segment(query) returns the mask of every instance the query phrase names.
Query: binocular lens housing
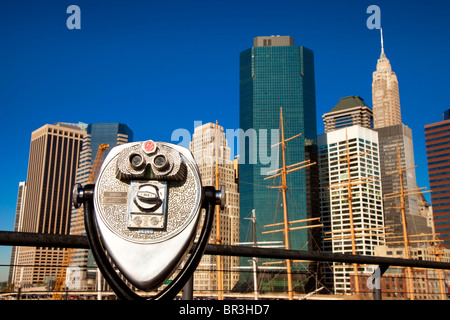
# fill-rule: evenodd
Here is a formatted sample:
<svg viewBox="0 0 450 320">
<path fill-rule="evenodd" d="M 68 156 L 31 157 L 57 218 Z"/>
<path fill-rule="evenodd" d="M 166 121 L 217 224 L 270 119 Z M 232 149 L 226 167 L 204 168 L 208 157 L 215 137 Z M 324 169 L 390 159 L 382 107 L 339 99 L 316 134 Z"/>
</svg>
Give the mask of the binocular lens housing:
<svg viewBox="0 0 450 320">
<path fill-rule="evenodd" d="M 137 170 L 142 169 L 145 164 L 144 159 L 141 154 L 136 153 L 132 153 L 129 158 L 130 164 L 133 169 Z"/>
<path fill-rule="evenodd" d="M 157 154 L 153 159 L 153 165 L 159 170 L 164 170 L 168 168 L 169 164 L 169 163 L 165 155 L 163 154 Z"/>
</svg>

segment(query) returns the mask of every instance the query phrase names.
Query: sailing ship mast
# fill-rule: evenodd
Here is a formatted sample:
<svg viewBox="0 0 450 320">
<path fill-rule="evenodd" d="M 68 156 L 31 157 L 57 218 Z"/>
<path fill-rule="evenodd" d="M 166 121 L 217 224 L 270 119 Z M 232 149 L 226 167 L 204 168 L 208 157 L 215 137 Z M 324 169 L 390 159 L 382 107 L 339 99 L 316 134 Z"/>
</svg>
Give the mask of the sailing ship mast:
<svg viewBox="0 0 450 320">
<path fill-rule="evenodd" d="M 258 300 L 258 286 L 257 282 L 258 262 L 258 258 L 254 256 L 252 260 L 253 268 L 254 292 L 255 298 L 255 300 Z M 257 248 L 256 229 L 256 218 L 255 211 L 253 208 L 252 213 L 251 221 L 252 219 L 253 238 L 253 246 Z"/>
<path fill-rule="evenodd" d="M 218 300 L 223 300 L 223 275 L 222 258 L 221 254 L 216 257 L 217 273 L 218 295 Z M 218 164 L 219 152 L 219 144 L 218 139 L 219 141 L 218 128 L 218 122 L 216 119 L 215 132 L 215 184 L 216 190 L 219 190 L 219 168 Z M 216 244 L 221 244 L 222 240 L 221 239 L 220 210 L 220 205 L 216 205 Z"/>
<path fill-rule="evenodd" d="M 283 217 L 284 219 L 282 223 L 270 225 L 272 226 L 279 225 L 283 225 L 284 228 L 280 230 L 275 230 L 263 232 L 263 233 L 283 232 L 284 234 L 285 249 L 290 250 L 290 244 L 289 231 L 306 227 L 289 228 L 291 223 L 302 222 L 306 220 L 300 220 L 289 222 L 287 208 L 287 198 L 286 194 L 288 189 L 286 175 L 297 170 L 302 169 L 314 165 L 315 163 L 311 163 L 309 160 L 286 166 L 286 157 L 285 152 L 286 146 L 286 142 L 295 138 L 301 135 L 301 133 L 285 140 L 284 133 L 284 125 L 282 107 L 280 107 L 280 119 L 281 141 L 271 147 L 281 144 L 282 156 L 282 167 L 280 172 L 265 178 L 264 180 L 270 179 L 281 175 L 282 178 L 281 185 L 271 188 L 278 188 L 282 191 L 283 205 Z M 292 271 L 291 259 L 285 259 L 287 270 L 288 290 L 289 300 L 293 300 Z M 276 170 L 268 173 L 268 174 L 280 171 L 280 169 Z M 316 227 L 320 225 L 314 226 L 305 226 L 308 227 Z"/>
<path fill-rule="evenodd" d="M 435 256 L 436 261 L 439 262 L 441 261 L 441 256 L 445 255 L 444 254 L 444 251 L 440 246 L 439 240 L 436 235 L 433 228 L 433 239 L 434 241 L 431 248 L 430 253 Z M 439 269 L 438 272 L 438 277 L 441 295 L 441 300 L 447 300 L 445 290 L 445 285 L 443 273 L 443 270 Z"/>
<path fill-rule="evenodd" d="M 398 174 L 399 178 L 400 187 L 400 191 L 385 195 L 384 199 L 399 197 L 400 199 L 400 206 L 399 208 L 401 212 L 403 233 L 403 242 L 405 250 L 405 258 L 410 260 L 410 244 L 412 241 L 408 238 L 413 237 L 408 235 L 407 229 L 406 214 L 405 197 L 431 191 L 421 191 L 422 188 L 418 188 L 406 190 L 403 185 L 403 172 L 414 168 L 417 166 L 406 168 L 402 168 L 399 147 L 397 142 L 397 155 L 398 169 L 386 174 L 389 175 L 394 174 Z M 412 268 L 407 266 L 407 271 L 408 285 L 411 297 L 411 300 L 415 300 L 412 279 Z M 426 241 L 418 240 L 413 242 L 428 242 Z M 438 240 L 434 239 L 428 241 L 435 242 Z M 427 236 L 424 234 L 419 234 L 418 236 Z"/>
</svg>

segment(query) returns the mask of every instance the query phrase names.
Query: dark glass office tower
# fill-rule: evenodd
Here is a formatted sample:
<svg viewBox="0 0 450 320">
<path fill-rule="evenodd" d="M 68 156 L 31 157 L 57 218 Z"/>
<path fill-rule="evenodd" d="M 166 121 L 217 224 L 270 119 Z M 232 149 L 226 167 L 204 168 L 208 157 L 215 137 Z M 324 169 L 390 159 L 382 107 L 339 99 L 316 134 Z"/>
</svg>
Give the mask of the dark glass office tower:
<svg viewBox="0 0 450 320">
<path fill-rule="evenodd" d="M 116 123 L 96 123 L 92 124 L 88 124 L 87 131 L 88 138 L 90 135 L 90 147 L 93 152 L 92 156 L 91 163 L 93 163 L 98 147 L 102 144 L 109 144 L 110 148 L 105 152 L 105 158 L 111 149 L 117 145 L 118 145 L 134 141 L 133 140 L 133 133 L 131 129 L 126 124 Z"/>
<path fill-rule="evenodd" d="M 133 141 L 133 133 L 128 125 L 119 123 L 93 123 L 88 125 L 84 124 L 86 131 L 83 141 L 82 150 L 80 154 L 80 159 L 75 182 L 84 185 L 88 182 L 88 178 L 100 144 L 108 144 L 109 148 L 105 152 L 103 160 L 107 155 L 115 146 Z M 94 260 L 89 250 L 83 249 L 77 249 L 71 262 L 75 266 L 80 266 L 81 270 L 79 286 L 79 290 L 90 290 L 94 288 L 97 282 L 94 280 L 96 268 L 92 268 L 86 269 L 85 266 L 90 267 L 94 265 Z M 73 209 L 71 219 L 71 234 L 76 235 L 85 235 L 84 221 L 84 217 L 80 209 Z"/>
<path fill-rule="evenodd" d="M 251 220 L 245 219 L 251 216 L 251 211 L 255 210 L 257 228 L 256 241 L 284 241 L 284 236 L 282 232 L 264 234 L 264 231 L 283 228 L 281 226 L 269 228 L 264 226 L 283 222 L 282 195 L 279 188 L 269 188 L 281 185 L 281 177 L 265 180 L 267 172 L 282 167 L 281 148 L 270 146 L 280 141 L 281 135 L 276 135 L 280 127 L 280 107 L 283 111 L 285 140 L 300 133 L 303 135 L 286 142 L 286 165 L 302 162 L 308 157 L 317 153 L 316 106 L 315 98 L 314 57 L 312 51 L 302 46 L 295 46 L 293 38 L 288 36 L 272 36 L 268 37 L 255 37 L 253 46 L 240 54 L 240 126 L 241 131 L 240 142 L 240 241 L 245 242 L 253 241 Z M 305 181 L 310 181 L 311 170 L 300 169 L 287 175 L 287 202 L 289 221 L 309 218 L 313 215 L 311 201 L 307 200 L 314 191 Z M 290 249 L 309 250 L 308 229 L 290 231 Z M 278 149 L 278 157 L 273 156 Z M 277 164 L 274 169 L 274 163 L 277 159 Z"/>
</svg>

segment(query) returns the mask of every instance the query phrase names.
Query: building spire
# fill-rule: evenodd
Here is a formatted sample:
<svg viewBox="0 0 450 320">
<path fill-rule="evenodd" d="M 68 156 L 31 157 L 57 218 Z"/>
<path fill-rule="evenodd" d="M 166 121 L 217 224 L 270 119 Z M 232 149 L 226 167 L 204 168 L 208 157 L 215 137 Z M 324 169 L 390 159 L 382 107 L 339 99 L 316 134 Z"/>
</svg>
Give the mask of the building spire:
<svg viewBox="0 0 450 320">
<path fill-rule="evenodd" d="M 382 28 L 380 28 L 381 44 L 381 58 L 385 58 L 386 57 L 384 52 L 384 48 L 383 35 Z"/>
</svg>

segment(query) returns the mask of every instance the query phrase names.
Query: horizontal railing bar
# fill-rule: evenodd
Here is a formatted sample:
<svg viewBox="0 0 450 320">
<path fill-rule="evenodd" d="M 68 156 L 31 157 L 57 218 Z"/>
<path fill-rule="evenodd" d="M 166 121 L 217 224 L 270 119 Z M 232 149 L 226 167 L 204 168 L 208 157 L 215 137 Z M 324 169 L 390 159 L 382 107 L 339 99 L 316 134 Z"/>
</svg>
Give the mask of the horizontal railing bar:
<svg viewBox="0 0 450 320">
<path fill-rule="evenodd" d="M 386 265 L 403 267 L 424 268 L 450 270 L 450 263 L 410 259 L 381 257 L 377 256 L 358 255 L 322 252 L 313 252 L 298 250 L 291 250 L 271 248 L 245 247 L 246 246 L 207 244 L 205 254 L 214 255 L 267 258 L 304 260 L 328 262 L 353 263 L 371 265 Z M 4 231 L 0 231 L 0 245 L 13 246 L 32 246 L 49 247 L 80 248 L 89 249 L 89 244 L 86 236 L 33 233 Z"/>
<path fill-rule="evenodd" d="M 0 231 L 0 245 L 19 246 L 53 247 L 70 248 L 80 248 L 89 249 L 89 245 L 88 240 L 86 236 L 71 235 L 53 234 L 36 233 L 20 232 L 4 231 Z"/>
<path fill-rule="evenodd" d="M 249 247 L 242 247 L 227 245 L 221 245 L 209 244 L 206 249 L 206 254 L 217 255 L 239 256 L 250 257 L 285 259 L 306 260 L 327 262 L 353 263 L 371 265 L 386 265 L 403 267 L 426 268 L 448 270 L 450 270 L 450 263 L 410 259 L 396 258 L 392 258 L 376 256 L 345 254 L 321 252 L 312 252 L 297 250 L 292 250 L 265 248 Z"/>
</svg>

